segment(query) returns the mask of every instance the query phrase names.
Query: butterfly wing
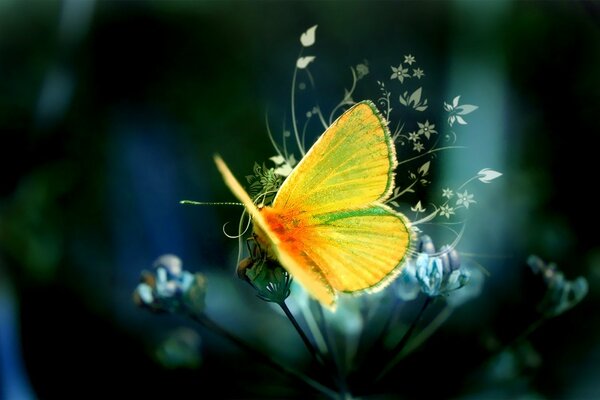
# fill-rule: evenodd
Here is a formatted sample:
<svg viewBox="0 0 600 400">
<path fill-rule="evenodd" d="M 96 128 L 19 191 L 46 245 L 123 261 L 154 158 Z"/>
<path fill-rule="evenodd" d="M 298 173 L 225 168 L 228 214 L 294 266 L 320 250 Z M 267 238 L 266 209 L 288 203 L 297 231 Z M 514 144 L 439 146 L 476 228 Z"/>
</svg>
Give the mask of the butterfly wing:
<svg viewBox="0 0 600 400">
<path fill-rule="evenodd" d="M 221 160 L 214 158 L 227 184 L 246 207 L 253 219 L 255 230 L 267 244 L 271 253 L 313 297 L 329 308 L 335 308 L 335 290 L 347 292 L 380 288 L 396 275 L 410 245 L 409 223 L 405 217 L 381 203 L 394 191 L 393 170 L 397 164 L 393 143 L 385 123 L 372 102 L 365 101 L 357 104 L 344 113 L 328 128 L 287 178 L 278 192 L 271 207 L 257 208 Z"/>
<path fill-rule="evenodd" d="M 383 118 L 378 112 L 374 104 L 368 100 L 355 105 L 343 114 L 324 132 L 283 183 L 273 202 L 273 208 L 301 209 L 308 210 L 312 213 L 340 210 L 364 206 L 375 201 L 384 201 L 393 191 L 393 171 L 397 164 L 394 145 Z"/>
<path fill-rule="evenodd" d="M 290 210 L 281 210 L 274 208 L 266 208 L 261 211 L 271 233 L 279 238 L 279 243 L 276 247 L 276 258 L 296 277 L 298 270 L 307 271 L 306 276 L 299 276 L 298 279 L 305 289 L 325 305 L 330 307 L 334 304 L 321 301 L 322 296 L 316 294 L 325 286 L 336 290 L 350 293 L 365 290 L 375 291 L 382 288 L 396 276 L 410 246 L 411 237 L 408 220 L 401 214 L 382 204 L 374 203 L 363 207 L 312 215 Z"/>
<path fill-rule="evenodd" d="M 281 239 L 277 249 L 279 261 L 295 276 L 292 270 L 310 271 L 317 279 L 298 279 L 305 289 L 327 306 L 333 307 L 333 303 L 323 302 L 316 293 L 325 285 L 339 291 L 352 292 L 368 289 L 375 290 L 384 286 L 400 271 L 399 267 L 410 247 L 411 237 L 408 219 L 381 203 L 390 196 L 394 186 L 393 171 L 397 164 L 393 142 L 384 121 L 373 104 L 367 101 L 359 103 L 347 111 L 327 129 L 292 172 L 283 184 L 274 200 L 272 208 L 266 208 L 261 211 L 273 235 Z"/>
<path fill-rule="evenodd" d="M 231 172 L 220 156 L 216 155 L 214 158 L 216 164 L 223 177 L 226 184 L 237 198 L 241 201 L 252 218 L 256 234 L 260 237 L 260 239 L 267 242 L 268 249 L 264 249 L 273 252 L 273 254 L 292 276 L 302 284 L 312 286 L 310 293 L 322 303 L 331 306 L 334 302 L 335 295 L 322 270 L 318 268 L 311 268 L 305 263 L 299 263 L 296 258 L 292 256 L 293 252 L 292 249 L 280 250 L 281 241 L 279 237 L 265 219 L 264 213 L 259 210 Z"/>
</svg>

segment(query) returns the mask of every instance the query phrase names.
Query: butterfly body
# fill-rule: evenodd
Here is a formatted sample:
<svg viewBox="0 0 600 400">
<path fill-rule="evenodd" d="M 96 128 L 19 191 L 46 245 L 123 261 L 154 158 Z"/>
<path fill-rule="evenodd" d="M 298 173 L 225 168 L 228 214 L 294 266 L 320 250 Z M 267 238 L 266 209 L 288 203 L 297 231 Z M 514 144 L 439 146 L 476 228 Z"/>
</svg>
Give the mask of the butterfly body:
<svg viewBox="0 0 600 400">
<path fill-rule="evenodd" d="M 311 295 L 330 308 L 335 308 L 336 292 L 352 293 L 381 288 L 398 274 L 411 242 L 411 232 L 407 218 L 384 204 L 394 189 L 393 170 L 397 164 L 394 147 L 385 122 L 371 102 L 366 101 L 357 104 L 340 116 L 323 134 L 282 184 L 271 206 L 257 207 L 235 179 L 223 161 L 217 156 L 215 160 L 227 184 L 244 205 L 253 219 L 256 242 L 268 257 L 280 263 Z"/>
</svg>

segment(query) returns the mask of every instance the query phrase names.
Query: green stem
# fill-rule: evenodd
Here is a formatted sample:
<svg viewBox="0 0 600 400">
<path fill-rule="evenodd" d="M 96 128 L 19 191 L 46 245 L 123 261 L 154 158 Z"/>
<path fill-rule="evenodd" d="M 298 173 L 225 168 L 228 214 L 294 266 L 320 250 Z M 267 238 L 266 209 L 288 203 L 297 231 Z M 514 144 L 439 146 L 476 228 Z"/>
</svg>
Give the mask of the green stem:
<svg viewBox="0 0 600 400">
<path fill-rule="evenodd" d="M 464 146 L 445 146 L 447 147 L 443 147 L 435 149 L 430 150 L 425 153 L 420 154 L 411 158 L 404 160 L 398 162 L 398 166 L 402 164 L 404 164 L 419 158 L 424 157 L 432 153 L 444 150 L 452 149 L 467 148 Z"/>
<path fill-rule="evenodd" d="M 381 372 L 376 378 L 376 382 L 380 381 L 391 369 L 393 369 L 401 358 L 401 353 L 410 338 L 416 327 L 422 318 L 426 309 L 432 303 L 432 298 L 428 296 L 426 299 L 417 315 L 400 341 L 391 351 L 393 358 L 389 361 Z"/>
<path fill-rule="evenodd" d="M 345 371 L 342 369 L 341 360 L 338 349 L 336 347 L 331 337 L 331 333 L 324 315 L 322 306 L 318 303 L 316 307 L 319 313 L 319 319 L 322 325 L 321 330 L 323 333 L 326 342 L 330 351 L 331 357 L 333 361 L 335 368 L 337 372 L 337 381 L 339 386 L 341 399 L 344 399 L 348 397 L 349 393 L 348 386 L 346 380 Z"/>
<path fill-rule="evenodd" d="M 402 358 L 410 353 L 415 350 L 433 334 L 451 315 L 454 308 L 446 306 L 432 321 L 415 336 L 413 340 L 410 341 L 401 353 Z"/>
<path fill-rule="evenodd" d="M 295 67 L 292 79 L 291 102 L 291 110 L 292 124 L 295 136 L 299 150 L 301 154 L 301 159 L 305 155 L 305 151 L 302 145 L 300 137 L 298 130 L 296 119 L 295 108 L 295 90 L 298 67 Z M 302 53 L 302 49 L 298 56 L 299 59 Z"/>
<path fill-rule="evenodd" d="M 289 319 L 301 338 L 308 350 L 316 361 L 323 366 L 325 366 L 325 363 L 320 353 L 316 349 L 312 343 L 298 323 L 296 319 L 289 309 L 284 300 L 278 304 L 284 312 L 288 319 Z"/>
<path fill-rule="evenodd" d="M 242 340 L 218 324 L 204 313 L 199 314 L 187 314 L 191 319 L 200 324 L 207 329 L 215 333 L 224 337 L 259 360 L 277 371 L 283 371 L 290 376 L 299 381 L 311 387 L 332 399 L 338 399 L 339 395 L 329 388 L 307 376 L 283 365 L 264 353 L 259 351 Z"/>
</svg>

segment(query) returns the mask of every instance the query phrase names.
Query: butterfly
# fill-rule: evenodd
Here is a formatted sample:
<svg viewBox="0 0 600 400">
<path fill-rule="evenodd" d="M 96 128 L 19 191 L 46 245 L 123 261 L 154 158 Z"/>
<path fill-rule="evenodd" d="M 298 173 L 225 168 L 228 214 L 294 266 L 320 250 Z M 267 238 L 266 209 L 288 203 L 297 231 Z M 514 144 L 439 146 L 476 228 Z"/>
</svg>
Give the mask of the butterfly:
<svg viewBox="0 0 600 400">
<path fill-rule="evenodd" d="M 252 219 L 255 240 L 268 259 L 277 261 L 313 297 L 329 309 L 335 310 L 338 292 L 352 293 L 376 291 L 384 287 L 397 276 L 409 251 L 413 237 L 409 220 L 402 214 L 384 204 L 394 190 L 394 170 L 397 164 L 394 144 L 384 119 L 371 101 L 362 101 L 351 107 L 326 129 L 284 181 L 270 206 L 257 206 L 236 179 L 220 156 L 214 155 L 215 162 L 226 184 L 245 207 Z"/>
</svg>

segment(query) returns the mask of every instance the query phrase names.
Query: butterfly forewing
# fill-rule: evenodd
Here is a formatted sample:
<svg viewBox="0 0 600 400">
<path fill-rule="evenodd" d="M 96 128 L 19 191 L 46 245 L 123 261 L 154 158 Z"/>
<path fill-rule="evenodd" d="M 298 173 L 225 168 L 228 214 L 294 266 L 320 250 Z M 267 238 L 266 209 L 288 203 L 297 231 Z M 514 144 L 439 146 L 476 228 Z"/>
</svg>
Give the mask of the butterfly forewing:
<svg viewBox="0 0 600 400">
<path fill-rule="evenodd" d="M 385 199 L 391 192 L 393 184 L 393 170 L 397 164 L 393 144 L 382 117 L 378 114 L 373 103 L 362 101 L 344 113 L 327 129 L 296 167 L 282 185 L 273 203 L 274 208 L 300 209 L 312 213 L 320 213 L 364 206 L 376 201 Z"/>
</svg>

